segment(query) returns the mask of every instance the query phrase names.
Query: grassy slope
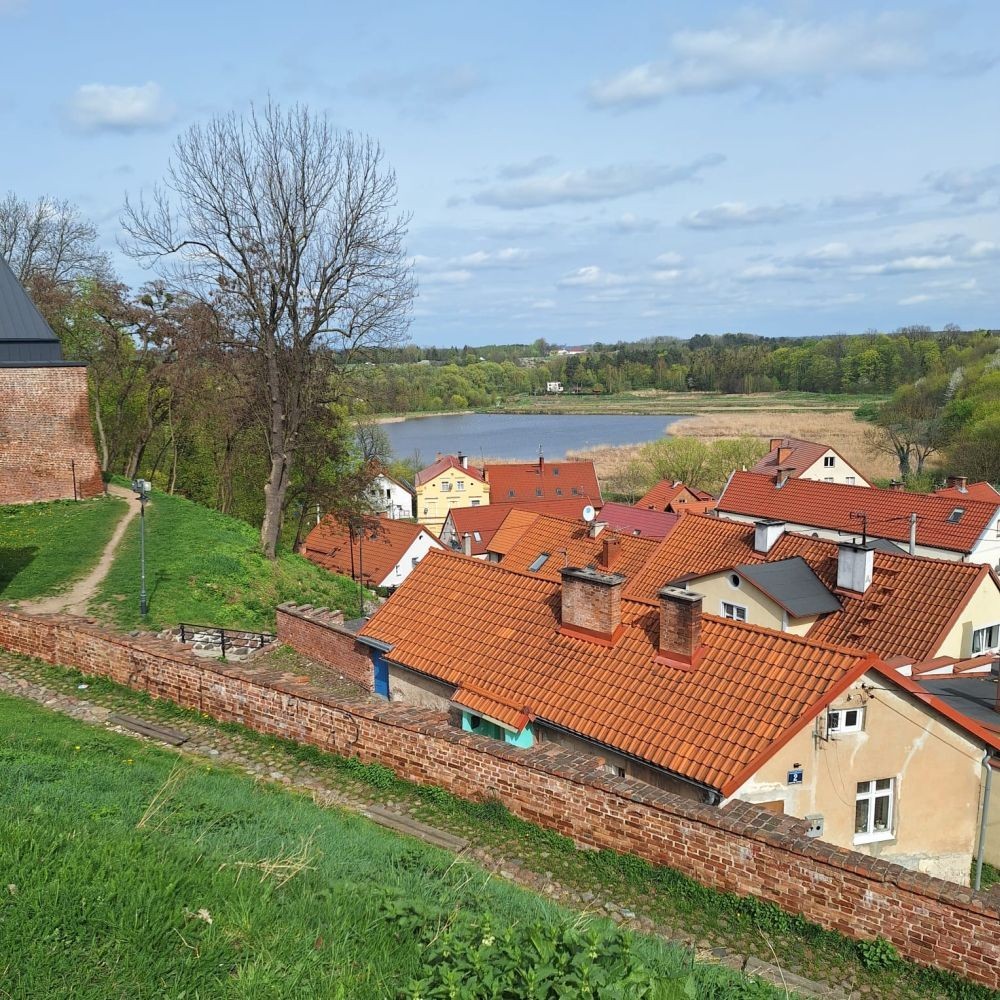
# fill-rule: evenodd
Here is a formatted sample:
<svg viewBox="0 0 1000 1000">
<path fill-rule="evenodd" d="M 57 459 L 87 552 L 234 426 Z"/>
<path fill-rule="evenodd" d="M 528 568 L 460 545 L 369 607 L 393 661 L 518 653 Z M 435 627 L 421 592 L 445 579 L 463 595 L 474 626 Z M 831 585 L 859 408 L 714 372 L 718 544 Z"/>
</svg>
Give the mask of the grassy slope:
<svg viewBox="0 0 1000 1000">
<path fill-rule="evenodd" d="M 273 628 L 275 606 L 287 600 L 344 609 L 351 616 L 358 608 L 357 588 L 351 581 L 325 571 L 297 555 L 286 552 L 270 563 L 259 552 L 259 533 L 249 525 L 175 496 L 155 492 L 146 512 L 146 575 L 150 609 L 149 626 L 159 627 L 183 622 L 260 629 Z M 90 609 L 127 629 L 141 625 L 138 609 L 139 575 L 139 519 L 129 527 L 110 571 Z"/>
<path fill-rule="evenodd" d="M 127 509 L 125 501 L 111 496 L 81 502 L 67 501 L 0 507 L 0 600 L 19 600 L 44 596 L 57 592 L 83 576 L 96 564 L 116 525 Z"/>
<path fill-rule="evenodd" d="M 387 891 L 411 901 L 490 909 L 498 929 L 514 921 L 554 918 L 564 911 L 546 901 L 500 881 L 444 852 L 389 833 L 360 818 L 319 808 L 306 797 L 257 783 L 243 775 L 184 760 L 164 750 L 57 715 L 32 704 L 0 696 L 0 867 L 5 887 L 0 896 L 0 953 L 18 959 L 0 964 L 0 990 L 5 996 L 148 997 L 390 997 L 420 970 L 418 943 L 395 934 L 382 915 Z M 639 954 L 652 967 L 670 976 L 684 966 L 684 956 L 660 942 L 638 939 Z M 722 969 L 698 970 L 702 982 L 732 981 Z"/>
</svg>

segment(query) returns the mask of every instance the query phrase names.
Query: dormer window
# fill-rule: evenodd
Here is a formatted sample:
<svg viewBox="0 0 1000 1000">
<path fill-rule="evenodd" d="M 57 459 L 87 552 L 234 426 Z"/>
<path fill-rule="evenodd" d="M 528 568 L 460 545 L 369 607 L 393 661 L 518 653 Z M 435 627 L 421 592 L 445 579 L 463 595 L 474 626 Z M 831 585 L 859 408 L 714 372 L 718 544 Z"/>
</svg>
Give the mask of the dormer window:
<svg viewBox="0 0 1000 1000">
<path fill-rule="evenodd" d="M 552 475 L 554 476 L 559 474 L 559 468 L 554 466 L 552 468 L 551 466 Z"/>
<path fill-rule="evenodd" d="M 954 524 L 958 523 L 961 519 L 965 512 L 965 508 L 957 507 L 952 510 L 947 519 L 948 522 Z"/>
</svg>

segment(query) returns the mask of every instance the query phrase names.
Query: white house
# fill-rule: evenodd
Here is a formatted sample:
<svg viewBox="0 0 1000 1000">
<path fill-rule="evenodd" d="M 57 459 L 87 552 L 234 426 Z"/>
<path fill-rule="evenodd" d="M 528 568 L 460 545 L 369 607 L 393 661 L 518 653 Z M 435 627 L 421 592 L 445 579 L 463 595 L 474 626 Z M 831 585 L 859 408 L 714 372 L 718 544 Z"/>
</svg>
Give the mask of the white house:
<svg viewBox="0 0 1000 1000">
<path fill-rule="evenodd" d="M 383 473 L 375 478 L 369 488 L 369 494 L 373 508 L 378 512 L 394 520 L 413 518 L 413 492 L 401 482 Z"/>
<path fill-rule="evenodd" d="M 800 478 L 852 486 L 870 487 L 870 483 L 833 448 L 827 445 L 795 438 L 786 437 L 770 439 L 770 451 L 749 471 L 769 476 L 781 470 L 787 478 Z"/>
<path fill-rule="evenodd" d="M 546 386 L 546 392 L 552 394 L 562 393 L 564 390 L 563 385 L 561 381 L 547 381 Z"/>
</svg>

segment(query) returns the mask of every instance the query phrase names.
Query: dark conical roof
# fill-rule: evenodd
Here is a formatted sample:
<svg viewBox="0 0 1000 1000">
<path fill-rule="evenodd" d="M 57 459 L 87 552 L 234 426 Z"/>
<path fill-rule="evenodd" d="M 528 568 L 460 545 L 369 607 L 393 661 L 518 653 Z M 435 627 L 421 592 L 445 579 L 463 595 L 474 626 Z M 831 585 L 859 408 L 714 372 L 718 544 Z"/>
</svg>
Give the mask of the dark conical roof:
<svg viewBox="0 0 1000 1000">
<path fill-rule="evenodd" d="M 0 254 L 0 366 L 37 367 L 63 363 L 60 342 L 31 300 L 4 257 Z"/>
</svg>

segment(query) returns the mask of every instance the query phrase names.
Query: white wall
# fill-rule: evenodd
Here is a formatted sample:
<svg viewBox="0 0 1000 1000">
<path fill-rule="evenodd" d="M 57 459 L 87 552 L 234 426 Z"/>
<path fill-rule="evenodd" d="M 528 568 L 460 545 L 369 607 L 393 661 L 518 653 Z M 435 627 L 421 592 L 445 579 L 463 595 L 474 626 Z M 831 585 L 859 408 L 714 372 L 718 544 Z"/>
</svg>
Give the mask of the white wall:
<svg viewBox="0 0 1000 1000">
<path fill-rule="evenodd" d="M 831 449 L 828 449 L 814 464 L 801 472 L 798 478 L 831 482 L 844 485 L 855 485 L 861 487 L 870 487 L 870 483 L 857 471 Z M 830 458 L 834 461 L 832 466 L 825 465 L 826 458 Z"/>
<path fill-rule="evenodd" d="M 430 549 L 440 549 L 444 547 L 428 532 L 423 529 L 413 542 L 399 562 L 378 585 L 386 587 L 397 586 L 404 582 L 414 567 L 413 559 L 421 560 Z"/>
<path fill-rule="evenodd" d="M 405 519 L 413 517 L 412 495 L 409 491 L 385 476 L 378 476 L 374 481 L 371 488 L 372 501 L 377 511 L 383 511 L 392 519 Z"/>
</svg>

